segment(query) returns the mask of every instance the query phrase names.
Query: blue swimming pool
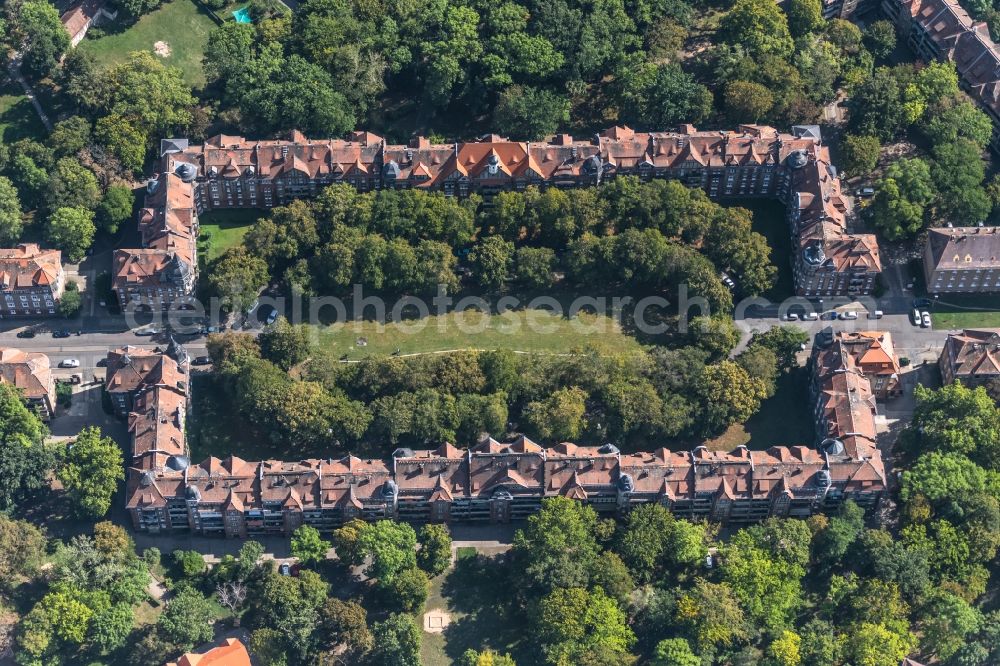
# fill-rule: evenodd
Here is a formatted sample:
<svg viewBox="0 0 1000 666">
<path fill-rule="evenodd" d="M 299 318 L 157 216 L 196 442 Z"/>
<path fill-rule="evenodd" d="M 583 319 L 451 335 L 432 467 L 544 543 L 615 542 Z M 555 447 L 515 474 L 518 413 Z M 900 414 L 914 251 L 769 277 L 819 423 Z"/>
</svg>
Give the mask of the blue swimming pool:
<svg viewBox="0 0 1000 666">
<path fill-rule="evenodd" d="M 243 7 L 239 9 L 232 12 L 235 21 L 239 23 L 251 23 L 252 21 L 249 11 L 248 7 Z"/>
</svg>

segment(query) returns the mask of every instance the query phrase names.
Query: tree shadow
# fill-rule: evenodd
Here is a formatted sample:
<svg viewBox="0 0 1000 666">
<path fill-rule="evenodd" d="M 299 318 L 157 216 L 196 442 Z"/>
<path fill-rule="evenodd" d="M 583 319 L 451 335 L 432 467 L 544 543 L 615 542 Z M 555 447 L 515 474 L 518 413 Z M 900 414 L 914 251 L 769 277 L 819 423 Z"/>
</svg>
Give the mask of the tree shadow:
<svg viewBox="0 0 1000 666">
<path fill-rule="evenodd" d="M 481 650 L 489 647 L 501 653 L 510 653 L 521 666 L 540 663 L 538 651 L 526 635 L 527 622 L 515 601 L 509 573 L 510 568 L 504 556 L 493 557 L 477 556 L 459 558 L 453 569 L 447 576 L 442 587 L 442 596 L 447 600 L 448 610 L 456 614 L 444 632 L 446 654 L 456 662 L 467 649 Z"/>
</svg>

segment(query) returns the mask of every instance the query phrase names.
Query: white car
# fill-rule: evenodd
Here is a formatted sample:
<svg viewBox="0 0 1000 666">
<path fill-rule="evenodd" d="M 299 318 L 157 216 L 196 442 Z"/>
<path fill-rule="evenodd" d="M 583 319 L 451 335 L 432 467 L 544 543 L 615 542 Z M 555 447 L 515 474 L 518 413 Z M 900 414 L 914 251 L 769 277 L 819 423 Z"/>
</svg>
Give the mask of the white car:
<svg viewBox="0 0 1000 666">
<path fill-rule="evenodd" d="M 814 312 L 808 312 L 802 315 L 802 321 L 815 321 L 819 319 L 819 315 Z"/>
<path fill-rule="evenodd" d="M 783 321 L 797 321 L 799 316 L 795 313 L 788 313 L 779 317 Z"/>
<path fill-rule="evenodd" d="M 59 367 L 64 368 L 80 368 L 80 360 L 72 358 L 62 360 L 59 364 Z"/>
<path fill-rule="evenodd" d="M 839 315 L 839 319 L 844 320 L 854 320 L 858 319 L 858 314 L 854 311 L 848 311 L 846 312 L 841 312 Z"/>
<path fill-rule="evenodd" d="M 930 312 L 925 311 L 921 313 L 921 327 L 925 328 L 929 328 L 932 323 Z"/>
<path fill-rule="evenodd" d="M 911 314 L 913 322 L 913 324 L 919 326 L 921 323 L 921 313 L 919 309 L 913 309 Z"/>
</svg>

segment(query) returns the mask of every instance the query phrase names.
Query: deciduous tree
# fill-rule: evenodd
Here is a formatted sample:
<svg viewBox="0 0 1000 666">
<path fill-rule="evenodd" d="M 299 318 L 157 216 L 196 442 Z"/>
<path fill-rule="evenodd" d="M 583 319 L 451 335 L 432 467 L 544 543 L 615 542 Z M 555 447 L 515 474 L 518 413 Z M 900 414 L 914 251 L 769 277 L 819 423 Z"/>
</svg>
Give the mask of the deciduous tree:
<svg viewBox="0 0 1000 666">
<path fill-rule="evenodd" d="M 74 263 L 81 261 L 92 244 L 96 229 L 94 222 L 94 212 L 85 208 L 60 207 L 56 209 L 49 217 L 47 229 L 48 240 L 55 246 L 65 252 L 67 260 Z"/>
<path fill-rule="evenodd" d="M 452 539 L 446 526 L 437 524 L 428 524 L 421 527 L 418 537 L 420 548 L 417 554 L 417 564 L 431 576 L 438 576 L 447 569 L 451 562 L 451 549 Z"/>
<path fill-rule="evenodd" d="M 123 455 L 117 444 L 109 437 L 101 437 L 101 431 L 96 427 L 89 427 L 84 429 L 67 449 L 64 460 L 58 471 L 58 476 L 67 491 L 73 510 L 81 516 L 99 517 L 105 515 L 110 508 L 111 500 L 119 482 L 124 479 Z"/>
</svg>

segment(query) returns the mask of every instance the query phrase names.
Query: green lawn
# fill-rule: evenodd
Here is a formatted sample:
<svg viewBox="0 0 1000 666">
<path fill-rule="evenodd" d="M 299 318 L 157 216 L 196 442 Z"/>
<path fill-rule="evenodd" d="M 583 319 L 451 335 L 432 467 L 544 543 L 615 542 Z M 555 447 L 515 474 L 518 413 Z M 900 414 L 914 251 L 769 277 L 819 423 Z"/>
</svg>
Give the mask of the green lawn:
<svg viewBox="0 0 1000 666">
<path fill-rule="evenodd" d="M 775 395 L 763 402 L 760 409 L 744 424 L 735 424 L 718 437 L 702 442 L 712 450 L 729 451 L 740 445 L 746 445 L 753 450 L 764 450 L 773 446 L 813 445 L 815 438 L 815 431 L 811 416 L 811 403 L 808 397 L 808 370 L 800 367 L 779 376 Z"/>
<path fill-rule="evenodd" d="M 932 312 L 932 321 L 934 329 L 947 330 L 969 328 L 989 328 L 1000 327 L 1000 311 L 955 311 L 953 312 Z"/>
<path fill-rule="evenodd" d="M 115 33 L 117 24 L 111 24 L 105 27 L 107 35 L 94 39 L 86 39 L 77 47 L 94 55 L 99 65 L 110 66 L 123 61 L 129 52 L 142 50 L 153 51 L 156 42 L 164 42 L 171 53 L 162 60 L 182 70 L 186 82 L 194 88 L 201 88 L 205 83 L 202 61 L 210 32 L 217 24 L 191 0 L 173 0 L 155 11 L 142 17 L 135 24 Z"/>
<path fill-rule="evenodd" d="M 42 139 L 45 134 L 44 128 L 33 107 L 21 88 L 16 82 L 6 81 L 0 87 L 0 140 L 4 143 L 10 143 L 22 138 Z"/>
<path fill-rule="evenodd" d="M 931 309 L 932 321 L 934 329 L 945 330 L 984 327 L 1000 327 L 1000 295 L 992 294 L 961 295 L 956 294 L 943 294 L 938 299 L 933 299 L 934 303 Z"/>
<path fill-rule="evenodd" d="M 422 633 L 421 656 L 420 663 L 424 666 L 448 666 L 458 662 L 465 650 L 472 649 L 479 651 L 488 648 L 504 653 L 510 653 L 518 664 L 539 663 L 537 646 L 526 640 L 523 619 L 510 610 L 510 589 L 501 573 L 500 565 L 489 558 L 466 553 L 464 557 L 459 558 L 454 567 L 441 576 L 432 579 L 426 609 L 440 608 L 451 613 L 451 622 L 442 634 Z M 422 626 L 422 612 L 416 619 L 418 626 Z"/>
<path fill-rule="evenodd" d="M 259 218 L 267 214 L 264 210 L 256 209 L 239 209 L 237 210 L 221 210 L 207 212 L 200 217 L 199 250 L 205 261 L 209 261 L 220 255 L 228 249 L 240 244 L 248 231 Z"/>
<path fill-rule="evenodd" d="M 623 333 L 616 322 L 609 318 L 582 313 L 572 319 L 557 316 L 546 310 L 527 310 L 509 311 L 500 316 L 471 311 L 434 316 L 382 326 L 370 321 L 353 321 L 330 326 L 321 333 L 321 348 L 337 357 L 346 356 L 347 360 L 357 360 L 372 354 L 392 355 L 398 348 L 401 355 L 465 349 L 488 349 L 505 348 L 524 352 L 567 353 L 589 347 L 603 354 L 638 351 L 641 347 L 637 341 Z"/>
</svg>

